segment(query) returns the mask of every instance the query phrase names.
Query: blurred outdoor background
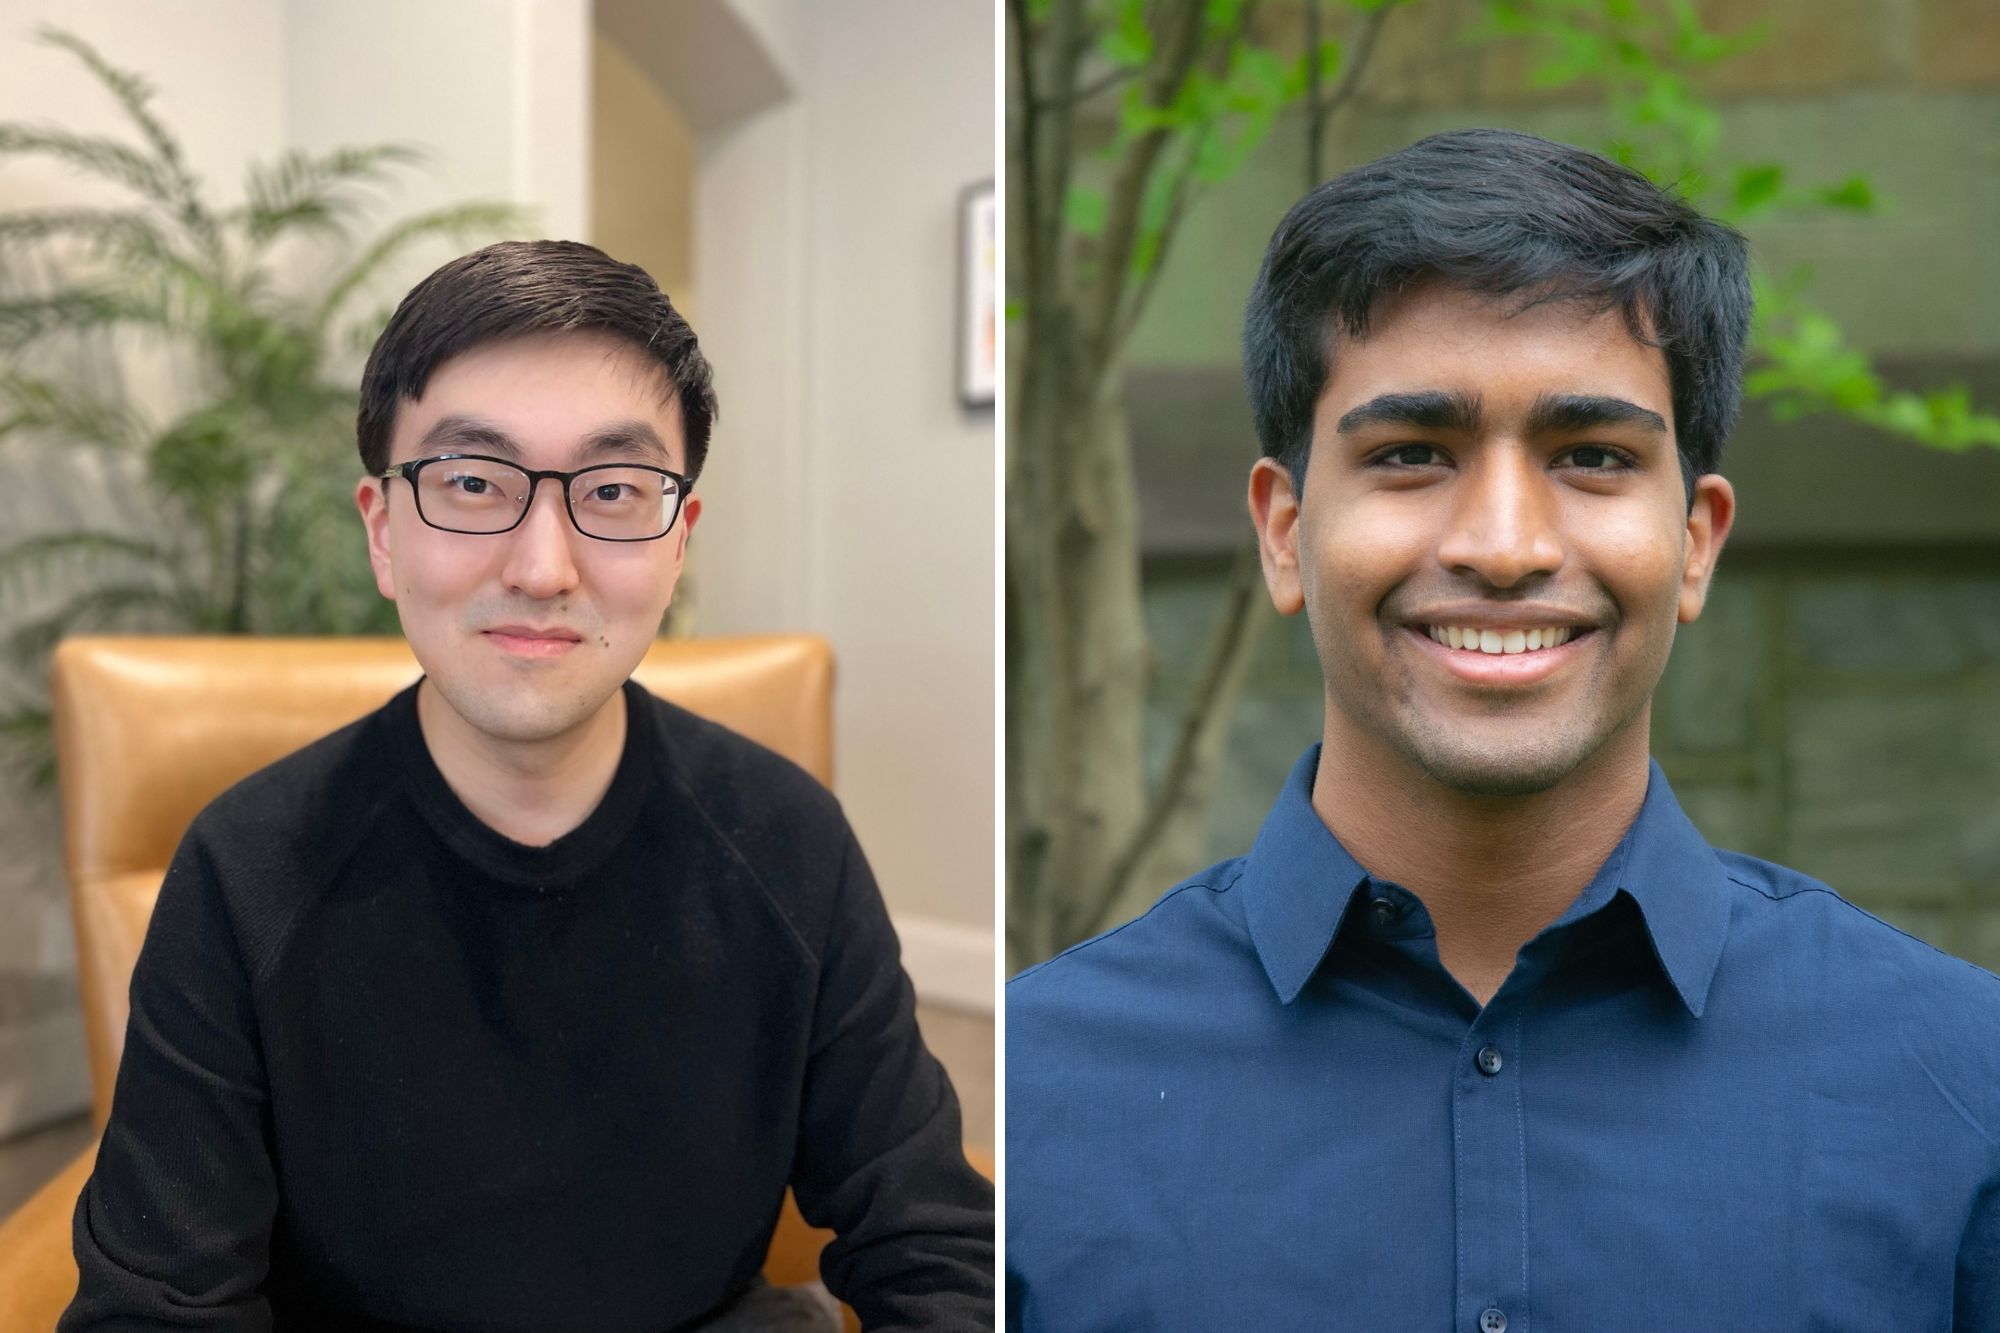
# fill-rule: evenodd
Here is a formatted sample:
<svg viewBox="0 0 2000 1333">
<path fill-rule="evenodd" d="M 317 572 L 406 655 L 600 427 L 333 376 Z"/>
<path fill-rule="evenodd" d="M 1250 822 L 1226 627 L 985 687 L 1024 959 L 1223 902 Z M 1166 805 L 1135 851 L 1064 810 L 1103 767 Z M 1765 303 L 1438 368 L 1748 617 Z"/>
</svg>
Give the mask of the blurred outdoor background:
<svg viewBox="0 0 2000 1333">
<path fill-rule="evenodd" d="M 1140 913 L 1181 876 L 1248 848 L 1292 761 L 1321 734 L 1322 686 L 1304 618 L 1277 619 L 1257 575 L 1243 495 L 1257 446 L 1242 388 L 1238 347 L 1244 303 L 1272 228 L 1309 186 L 1439 131 L 1478 124 L 1516 128 L 1617 155 L 1746 231 L 1758 266 L 1760 311 L 1745 411 L 1722 461 L 1740 510 L 1702 619 L 1681 629 L 1654 708 L 1652 745 L 1686 810 L 1712 843 L 1797 867 L 1939 948 L 2000 969 L 2000 13 L 1986 0 L 1322 0 L 1008 0 L 1008 971 Z"/>
<path fill-rule="evenodd" d="M 715 370 L 721 412 L 700 490 L 706 504 L 669 633 L 821 632 L 835 650 L 835 783 L 897 921 L 928 1039 L 955 1076 L 972 1143 L 991 1146 L 994 808 L 994 414 L 960 401 L 961 196 L 994 176 L 994 13 L 989 3 L 648 0 L 216 0 L 166 7 L 147 0 L 0 0 L 0 781 L 0 1142 L 0 1216 L 88 1140 L 86 1072 L 55 796 L 47 781 L 46 652 L 65 631 L 128 629 L 264 634 L 398 632 L 393 606 L 373 593 L 354 501 L 354 384 L 372 337 L 410 285 L 448 258 L 504 236 L 581 238 L 647 268 L 690 319 Z"/>
</svg>

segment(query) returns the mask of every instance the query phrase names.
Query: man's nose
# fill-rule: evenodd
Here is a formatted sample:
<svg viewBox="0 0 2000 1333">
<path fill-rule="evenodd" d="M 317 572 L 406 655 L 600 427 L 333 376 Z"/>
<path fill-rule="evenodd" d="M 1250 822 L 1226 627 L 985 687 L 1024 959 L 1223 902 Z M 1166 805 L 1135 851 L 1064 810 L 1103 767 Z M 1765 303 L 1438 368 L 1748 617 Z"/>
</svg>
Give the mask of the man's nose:
<svg viewBox="0 0 2000 1333">
<path fill-rule="evenodd" d="M 516 528 L 505 536 L 512 542 L 502 576 L 509 587 L 529 596 L 546 599 L 573 589 L 578 581 L 575 541 L 589 540 L 576 531 L 568 516 L 562 484 L 558 478 L 544 478 L 534 484 L 526 514 Z"/>
<path fill-rule="evenodd" d="M 1493 587 L 1509 587 L 1533 575 L 1553 573 L 1564 560 L 1564 544 L 1559 526 L 1559 501 L 1532 451 L 1520 445 L 1489 446 L 1466 471 L 1455 490 L 1448 528 L 1438 550 L 1439 563 L 1456 575 L 1474 575 Z"/>
</svg>

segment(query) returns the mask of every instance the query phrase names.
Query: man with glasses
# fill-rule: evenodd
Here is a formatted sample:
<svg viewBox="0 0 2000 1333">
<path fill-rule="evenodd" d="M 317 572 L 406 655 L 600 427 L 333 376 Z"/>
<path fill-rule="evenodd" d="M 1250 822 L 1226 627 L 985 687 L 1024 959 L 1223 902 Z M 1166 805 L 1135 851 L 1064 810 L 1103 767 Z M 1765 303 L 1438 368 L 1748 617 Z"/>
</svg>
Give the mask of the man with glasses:
<svg viewBox="0 0 2000 1333">
<path fill-rule="evenodd" d="M 708 366 L 688 325 L 644 272 L 578 243 L 497 244 L 448 264 L 410 292 L 377 342 L 362 378 L 357 499 L 380 592 L 393 600 L 424 677 L 378 711 L 248 779 L 202 812 L 170 867 L 132 983 L 131 1017 L 109 1125 L 74 1221 L 81 1287 L 60 1328 L 838 1328 L 830 1300 L 762 1287 L 758 1272 L 787 1184 L 809 1220 L 837 1231 L 821 1262 L 826 1284 L 876 1329 L 991 1327 L 992 1190 L 964 1161 L 955 1093 L 922 1041 L 880 893 L 832 795 L 779 757 L 650 695 L 629 678 L 660 628 L 701 506 L 694 492 L 716 407 Z"/>
</svg>

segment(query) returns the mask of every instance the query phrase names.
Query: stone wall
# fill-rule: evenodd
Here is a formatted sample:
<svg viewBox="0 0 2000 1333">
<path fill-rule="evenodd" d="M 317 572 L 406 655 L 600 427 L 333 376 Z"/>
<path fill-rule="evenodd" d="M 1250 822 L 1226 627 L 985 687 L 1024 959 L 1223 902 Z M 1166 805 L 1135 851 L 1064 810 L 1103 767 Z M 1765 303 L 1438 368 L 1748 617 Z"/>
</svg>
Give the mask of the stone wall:
<svg viewBox="0 0 2000 1333">
<path fill-rule="evenodd" d="M 1713 844 L 1789 865 L 1830 884 L 1849 900 L 1948 952 L 2000 971 L 2000 547 L 1977 554 L 1912 548 L 1856 552 L 1761 550 L 1725 553 L 1702 619 L 1681 628 L 1655 700 L 1652 745 L 1686 812 Z M 1246 849 L 1292 762 L 1322 731 L 1321 677 L 1303 616 L 1275 622 L 1259 646 L 1212 813 L 1205 863 Z M 1159 663 L 1153 730 L 1162 748 L 1213 621 L 1224 576 L 1185 568 L 1154 571 L 1148 582 L 1148 619 Z"/>
</svg>

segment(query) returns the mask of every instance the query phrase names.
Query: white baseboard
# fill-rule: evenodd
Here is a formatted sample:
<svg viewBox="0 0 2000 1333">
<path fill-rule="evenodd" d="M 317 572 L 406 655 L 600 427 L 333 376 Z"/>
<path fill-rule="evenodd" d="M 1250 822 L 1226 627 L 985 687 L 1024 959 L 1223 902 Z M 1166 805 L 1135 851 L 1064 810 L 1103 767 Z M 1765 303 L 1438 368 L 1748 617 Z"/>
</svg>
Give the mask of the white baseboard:
<svg viewBox="0 0 2000 1333">
<path fill-rule="evenodd" d="M 990 1017 L 994 1010 L 995 988 L 995 952 L 993 932 L 932 918 L 904 917 L 894 922 L 901 943 L 903 964 L 921 1001 Z"/>
</svg>

